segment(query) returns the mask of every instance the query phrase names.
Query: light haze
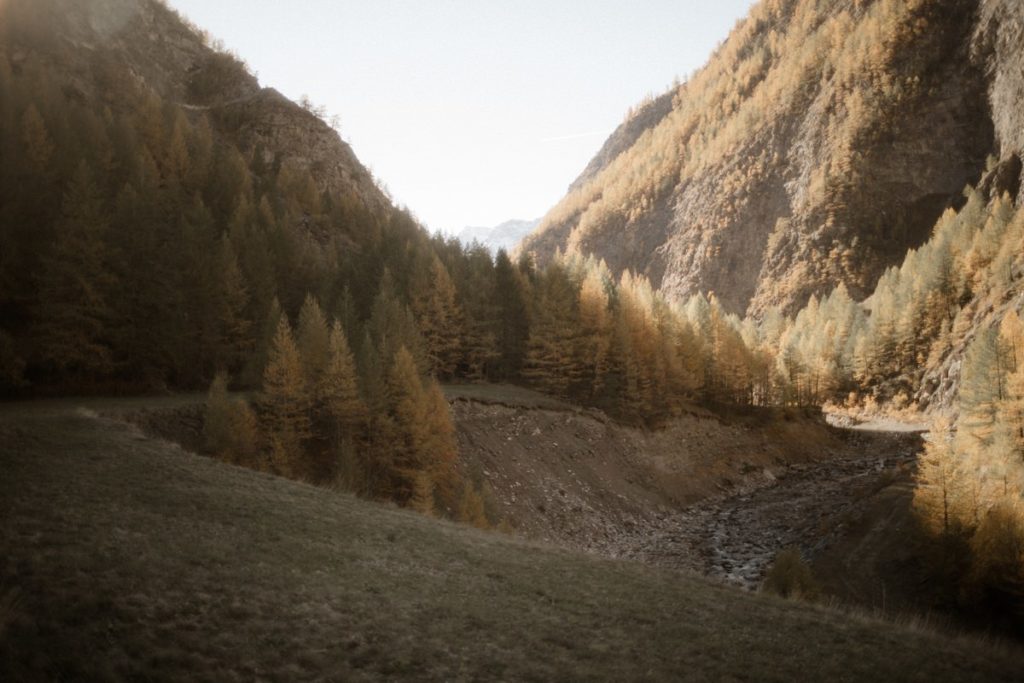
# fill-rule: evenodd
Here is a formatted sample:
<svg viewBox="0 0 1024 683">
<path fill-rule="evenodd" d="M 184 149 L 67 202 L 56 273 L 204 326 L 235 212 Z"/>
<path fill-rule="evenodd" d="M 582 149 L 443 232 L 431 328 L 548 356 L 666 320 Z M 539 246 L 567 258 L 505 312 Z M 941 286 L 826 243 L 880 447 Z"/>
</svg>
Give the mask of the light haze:
<svg viewBox="0 0 1024 683">
<path fill-rule="evenodd" d="M 494 225 L 510 218 L 538 218 L 554 205 L 632 105 L 699 68 L 751 5 L 751 0 L 683 1 L 537 0 L 307 0 L 288 2 L 261 0 L 170 0 L 170 4 L 248 62 L 264 86 L 274 87 L 294 100 L 304 95 L 340 119 L 340 133 L 393 196 L 431 229 L 455 232 L 466 225 Z"/>
</svg>

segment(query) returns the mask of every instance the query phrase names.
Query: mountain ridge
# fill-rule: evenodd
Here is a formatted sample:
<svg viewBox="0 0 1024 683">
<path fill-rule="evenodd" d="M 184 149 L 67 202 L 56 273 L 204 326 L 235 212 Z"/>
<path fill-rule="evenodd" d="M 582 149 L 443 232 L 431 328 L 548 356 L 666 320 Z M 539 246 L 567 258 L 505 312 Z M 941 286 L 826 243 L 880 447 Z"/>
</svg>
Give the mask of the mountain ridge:
<svg viewBox="0 0 1024 683">
<path fill-rule="evenodd" d="M 466 226 L 459 231 L 456 236 L 464 244 L 468 245 L 476 241 L 486 248 L 493 254 L 502 249 L 510 253 L 521 240 L 539 225 L 540 219 L 525 220 L 519 219 L 511 219 L 494 226 Z"/>
<path fill-rule="evenodd" d="M 694 78 L 644 105 L 618 129 L 522 247 L 542 261 L 557 248 L 602 257 L 615 272 L 630 268 L 676 299 L 711 291 L 733 312 L 760 315 L 775 305 L 794 313 L 814 294 L 820 296 L 842 282 L 858 300 L 868 295 L 881 272 L 926 239 L 943 209 L 961 205 L 960 190 L 981 178 L 989 154 L 1004 162 L 1020 152 L 1020 114 L 1012 105 L 1020 91 L 1019 58 L 1012 49 L 1021 21 L 1020 6 L 1004 0 L 916 0 L 912 2 L 832 0 L 819 11 L 814 3 L 782 0 L 758 3 Z"/>
</svg>

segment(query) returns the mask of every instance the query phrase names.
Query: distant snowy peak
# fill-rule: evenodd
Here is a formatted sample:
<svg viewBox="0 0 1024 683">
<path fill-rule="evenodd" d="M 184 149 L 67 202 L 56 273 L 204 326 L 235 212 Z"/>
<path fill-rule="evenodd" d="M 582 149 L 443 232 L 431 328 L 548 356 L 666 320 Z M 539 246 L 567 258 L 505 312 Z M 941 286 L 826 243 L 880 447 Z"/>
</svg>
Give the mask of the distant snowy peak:
<svg viewBox="0 0 1024 683">
<path fill-rule="evenodd" d="M 501 248 L 510 251 L 527 235 L 534 230 L 539 223 L 539 219 L 532 220 L 512 220 L 506 221 L 496 226 L 486 227 L 469 226 L 464 228 L 457 234 L 457 238 L 464 244 L 469 244 L 476 241 L 493 253 L 497 253 Z"/>
</svg>

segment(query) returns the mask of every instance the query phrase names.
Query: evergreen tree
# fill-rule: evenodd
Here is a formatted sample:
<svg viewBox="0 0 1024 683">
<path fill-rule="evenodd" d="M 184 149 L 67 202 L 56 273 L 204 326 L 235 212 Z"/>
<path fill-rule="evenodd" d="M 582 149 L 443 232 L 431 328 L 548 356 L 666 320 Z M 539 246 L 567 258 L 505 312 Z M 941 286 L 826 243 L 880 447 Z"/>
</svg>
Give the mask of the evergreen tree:
<svg viewBox="0 0 1024 683">
<path fill-rule="evenodd" d="M 226 233 L 222 236 L 217 268 L 219 276 L 220 286 L 217 292 L 217 318 L 219 334 L 219 356 L 222 360 L 221 364 L 227 368 L 238 368 L 252 349 L 251 323 L 246 314 L 249 298 L 244 276 L 239 266 L 231 238 Z"/>
<path fill-rule="evenodd" d="M 524 365 L 530 329 L 527 286 L 522 274 L 513 264 L 504 250 L 500 250 L 496 258 L 494 270 L 493 305 L 497 312 L 496 339 L 497 360 L 493 377 L 499 381 L 518 378 Z"/>
<path fill-rule="evenodd" d="M 331 329 L 328 348 L 328 359 L 325 369 L 318 379 L 317 390 L 317 398 L 329 418 L 344 432 L 353 432 L 366 420 L 366 407 L 360 395 L 355 360 L 340 323 L 335 322 Z"/>
<path fill-rule="evenodd" d="M 435 255 L 430 261 L 429 267 L 421 269 L 422 275 L 416 279 L 412 301 L 413 309 L 423 340 L 430 372 L 436 376 L 450 378 L 455 370 L 459 354 L 461 327 L 461 313 L 456 302 L 456 291 L 447 270 Z"/>
<path fill-rule="evenodd" d="M 434 505 L 434 485 L 428 472 L 424 471 L 420 471 L 415 474 L 412 496 L 409 501 L 409 507 L 414 510 L 428 516 L 433 515 L 435 510 Z"/>
<path fill-rule="evenodd" d="M 457 456 L 454 432 L 447 403 L 437 383 L 430 379 L 424 384 L 408 351 L 400 347 L 388 372 L 388 414 L 394 435 L 390 445 L 391 483 L 391 496 L 401 504 L 410 504 L 417 496 L 422 494 L 427 481 L 433 494 L 446 506 L 452 505 L 455 497 L 457 478 L 455 467 Z"/>
<path fill-rule="evenodd" d="M 259 385 L 269 361 L 272 345 L 280 323 L 285 317 L 276 296 L 274 297 L 263 317 L 263 322 L 256 337 L 254 350 L 243 372 L 243 384 L 250 387 Z"/>
<path fill-rule="evenodd" d="M 36 353 L 41 364 L 52 371 L 85 375 L 102 375 L 111 369 L 112 363 L 106 328 L 110 313 L 107 301 L 115 285 L 108 269 L 104 239 L 108 224 L 101 197 L 89 168 L 83 162 L 74 176 L 63 199 L 62 214 L 52 246 L 44 261 L 39 283 L 36 331 Z"/>
<path fill-rule="evenodd" d="M 578 327 L 577 294 L 565 268 L 556 262 L 550 265 L 541 276 L 537 289 L 537 299 L 534 310 L 527 349 L 526 368 L 523 375 L 533 384 L 549 394 L 566 397 L 572 381 L 577 375 L 575 349 Z"/>
<path fill-rule="evenodd" d="M 424 350 L 424 343 L 413 316 L 408 307 L 401 301 L 389 272 L 385 272 L 381 279 L 380 289 L 372 304 L 370 318 L 366 327 L 373 345 L 381 359 L 393 359 L 399 348 L 404 347 L 411 356 L 421 373 L 426 373 L 430 367 Z"/>
<path fill-rule="evenodd" d="M 964 526 L 967 490 L 964 467 L 957 454 L 953 442 L 952 425 L 948 420 L 938 419 L 933 424 L 919 464 L 918 483 L 914 493 L 914 505 L 926 527 L 935 532 L 948 535 L 958 532 Z"/>
<path fill-rule="evenodd" d="M 576 353 L 582 372 L 580 379 L 583 385 L 582 390 L 595 398 L 601 393 L 605 379 L 609 371 L 609 357 L 611 342 L 611 317 L 608 309 L 609 303 L 603 273 L 594 267 L 587 272 L 580 289 L 579 302 L 580 334 Z"/>
<path fill-rule="evenodd" d="M 964 449 L 975 451 L 990 445 L 995 428 L 999 402 L 1006 397 L 1005 380 L 1007 356 L 997 330 L 988 328 L 979 331 L 966 351 L 961 372 L 960 401 L 962 413 L 959 425 Z"/>
<path fill-rule="evenodd" d="M 1016 312 L 1011 310 L 1004 319 L 1000 328 L 1000 335 L 1007 357 L 1007 367 L 1008 373 L 1005 383 L 1005 394 L 999 405 L 999 418 L 1008 439 L 1008 446 L 1012 453 L 1012 458 L 1019 466 L 1024 467 L 1024 324 Z"/>
<path fill-rule="evenodd" d="M 316 298 L 308 293 L 299 314 L 298 328 L 296 341 L 303 361 L 304 376 L 311 387 L 316 386 L 328 363 L 330 352 L 330 331 L 325 317 Z"/>
<path fill-rule="evenodd" d="M 392 446 L 394 456 L 391 473 L 392 495 L 400 504 L 408 504 L 414 493 L 417 477 L 429 469 L 428 454 L 424 452 L 422 436 L 428 408 L 420 376 L 411 354 L 402 346 L 396 353 L 388 374 L 387 386 L 390 416 L 394 422 L 396 439 Z"/>
<path fill-rule="evenodd" d="M 311 436 L 310 408 L 311 398 L 306 384 L 301 356 L 293 338 L 291 328 L 285 316 L 281 316 L 270 347 L 268 362 L 263 377 L 263 387 L 260 400 L 261 410 L 271 450 L 271 460 L 276 471 L 284 476 L 295 477 L 305 474 L 304 442 Z"/>
</svg>

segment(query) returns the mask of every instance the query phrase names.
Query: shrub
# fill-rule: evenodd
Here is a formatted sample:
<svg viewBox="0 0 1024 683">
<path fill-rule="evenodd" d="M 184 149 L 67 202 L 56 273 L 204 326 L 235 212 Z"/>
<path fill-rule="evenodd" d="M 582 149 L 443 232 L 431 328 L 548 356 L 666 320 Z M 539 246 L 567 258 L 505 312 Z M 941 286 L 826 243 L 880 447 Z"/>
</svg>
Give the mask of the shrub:
<svg viewBox="0 0 1024 683">
<path fill-rule="evenodd" d="M 970 542 L 971 561 L 963 588 L 964 601 L 978 605 L 989 605 L 1011 611 L 1019 611 L 1024 605 L 1024 516 L 1019 506 L 1001 501 L 992 507 L 983 518 Z"/>
<path fill-rule="evenodd" d="M 257 466 L 259 446 L 259 430 L 257 418 L 252 410 L 244 400 L 231 398 L 227 392 L 227 376 L 219 372 L 214 379 L 208 395 L 204 419 L 204 448 L 210 453 L 228 462 L 253 467 Z"/>
<path fill-rule="evenodd" d="M 777 554 L 767 572 L 761 587 L 762 591 L 775 594 L 787 598 L 794 598 L 806 600 L 815 600 L 820 593 L 820 588 L 813 576 L 810 568 L 803 559 L 798 549 L 794 547 L 783 549 Z"/>
</svg>

